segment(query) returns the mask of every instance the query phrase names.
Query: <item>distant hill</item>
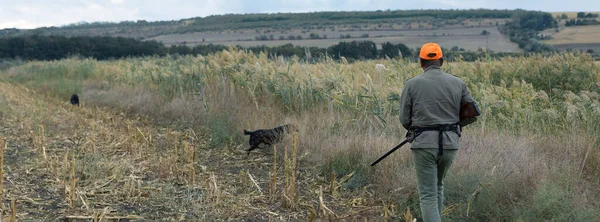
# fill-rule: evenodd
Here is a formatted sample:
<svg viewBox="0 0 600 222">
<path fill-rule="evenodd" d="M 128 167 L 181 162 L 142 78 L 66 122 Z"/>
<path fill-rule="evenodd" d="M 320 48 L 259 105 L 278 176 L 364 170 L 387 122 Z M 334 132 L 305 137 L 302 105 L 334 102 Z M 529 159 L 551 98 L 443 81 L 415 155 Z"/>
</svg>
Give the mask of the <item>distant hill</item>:
<svg viewBox="0 0 600 222">
<path fill-rule="evenodd" d="M 266 28 L 278 30 L 309 29 L 315 29 L 350 24 L 357 26 L 372 24 L 407 24 L 415 22 L 431 23 L 434 28 L 440 28 L 457 24 L 463 23 L 467 20 L 478 19 L 508 19 L 522 10 L 504 10 L 474 9 L 470 10 L 397 10 L 357 12 L 330 12 L 296 13 L 246 14 L 232 14 L 184 19 L 176 21 L 166 21 L 148 22 L 143 20 L 135 21 L 125 21 L 117 23 L 105 22 L 80 23 L 59 27 L 46 27 L 28 30 L 10 29 L 0 30 L 0 37 L 27 35 L 50 35 L 73 36 L 112 36 L 142 38 L 147 38 L 170 34 L 181 34 L 195 32 L 253 29 L 262 29 Z"/>
<path fill-rule="evenodd" d="M 402 43 L 414 49 L 426 42 L 434 41 L 447 48 L 463 48 L 468 51 L 479 51 L 485 48 L 492 51 L 501 52 L 538 51 L 547 49 L 536 41 L 538 32 L 544 29 L 556 27 L 556 21 L 550 13 L 536 11 L 514 10 L 473 9 L 469 10 L 401 10 L 337 12 L 237 14 L 218 15 L 183 19 L 175 21 L 162 21 L 150 22 L 142 20 L 137 21 L 77 23 L 60 27 L 46 27 L 28 30 L 10 29 L 0 30 L 0 38 L 26 36 L 94 36 L 127 37 L 142 40 L 155 40 L 167 46 L 174 45 L 192 46 L 212 44 L 217 45 L 237 45 L 245 47 L 265 46 L 279 46 L 289 44 L 300 46 L 325 48 L 343 41 L 366 40 L 375 42 L 378 47 L 387 42 L 394 44 Z"/>
<path fill-rule="evenodd" d="M 0 30 L 0 37 L 10 37 L 25 36 L 38 35 L 73 36 L 100 36 L 123 37 L 142 39 L 163 34 L 175 33 L 177 29 L 185 24 L 185 20 L 173 21 L 148 22 L 140 20 L 141 21 L 127 21 L 116 23 L 103 22 L 83 23 L 74 24 L 60 27 L 45 27 L 33 29 L 6 29 Z"/>
</svg>

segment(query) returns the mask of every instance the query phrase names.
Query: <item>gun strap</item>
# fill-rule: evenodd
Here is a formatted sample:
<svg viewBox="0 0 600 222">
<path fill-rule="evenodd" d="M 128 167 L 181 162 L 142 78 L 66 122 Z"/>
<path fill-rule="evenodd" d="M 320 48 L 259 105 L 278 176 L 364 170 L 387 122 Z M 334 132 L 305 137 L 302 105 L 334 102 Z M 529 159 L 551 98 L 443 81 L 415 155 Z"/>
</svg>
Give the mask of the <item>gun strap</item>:
<svg viewBox="0 0 600 222">
<path fill-rule="evenodd" d="M 438 141 L 439 155 L 443 155 L 443 147 L 444 141 L 443 132 L 446 131 L 450 131 L 455 132 L 460 138 L 461 134 L 461 133 L 459 129 L 459 124 L 442 124 L 444 125 L 439 125 L 424 127 L 413 127 L 414 135 L 415 138 L 421 134 L 422 132 L 429 131 L 438 131 L 439 133 Z"/>
</svg>

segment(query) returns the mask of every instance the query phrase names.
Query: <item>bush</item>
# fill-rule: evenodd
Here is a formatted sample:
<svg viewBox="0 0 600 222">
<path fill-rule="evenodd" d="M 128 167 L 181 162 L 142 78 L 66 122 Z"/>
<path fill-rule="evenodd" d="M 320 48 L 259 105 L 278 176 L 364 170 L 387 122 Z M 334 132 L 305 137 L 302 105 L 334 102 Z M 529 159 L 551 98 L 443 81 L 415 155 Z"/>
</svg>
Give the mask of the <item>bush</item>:
<svg viewBox="0 0 600 222">
<path fill-rule="evenodd" d="M 333 155 L 323 167 L 322 172 L 325 178 L 330 178 L 331 173 L 334 171 L 338 179 L 351 173 L 354 172 L 354 175 L 347 182 L 343 184 L 343 187 L 350 189 L 354 189 L 359 188 L 365 185 L 371 181 L 372 170 L 375 170 L 369 167 L 369 162 L 361 153 L 357 151 L 358 152 L 340 152 Z"/>
<path fill-rule="evenodd" d="M 577 207 L 573 202 L 569 189 L 567 189 L 551 182 L 546 182 L 537 189 L 533 195 L 531 202 L 522 204 L 515 206 L 514 211 L 519 220 L 526 221 L 594 221 L 599 216 L 597 212 L 581 207 Z"/>
<path fill-rule="evenodd" d="M 450 211 L 445 216 L 453 221 L 462 220 L 486 221 L 503 220 L 510 218 L 511 205 L 503 200 L 507 197 L 502 193 L 504 186 L 502 180 L 485 176 L 481 173 L 473 172 L 454 175 L 451 171 L 447 176 L 445 183 L 445 208 L 450 210 L 449 206 L 455 206 L 454 210 Z"/>
<path fill-rule="evenodd" d="M 243 133 L 236 130 L 228 115 L 226 114 L 221 114 L 209 118 L 208 123 L 208 127 L 211 134 L 211 138 L 209 143 L 210 147 L 223 147 L 241 143 L 243 139 Z"/>
<path fill-rule="evenodd" d="M 24 64 L 24 62 L 20 60 L 16 59 L 12 59 L 4 60 L 0 59 L 0 71 L 2 70 L 6 70 L 12 67 L 17 66 Z"/>
</svg>

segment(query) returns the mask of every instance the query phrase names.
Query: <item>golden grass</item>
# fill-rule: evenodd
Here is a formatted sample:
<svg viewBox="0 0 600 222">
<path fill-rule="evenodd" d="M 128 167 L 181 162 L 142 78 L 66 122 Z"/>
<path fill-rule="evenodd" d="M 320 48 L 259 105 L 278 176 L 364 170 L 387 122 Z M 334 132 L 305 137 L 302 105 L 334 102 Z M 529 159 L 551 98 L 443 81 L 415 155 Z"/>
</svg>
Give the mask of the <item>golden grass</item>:
<svg viewBox="0 0 600 222">
<path fill-rule="evenodd" d="M 277 150 L 275 145 L 273 145 L 273 167 L 271 172 L 270 189 L 270 195 L 271 201 L 274 201 L 277 197 L 277 154 Z"/>
<path fill-rule="evenodd" d="M 17 222 L 17 208 L 16 204 L 17 202 L 15 197 L 13 197 L 11 201 L 11 210 L 9 222 Z"/>
<path fill-rule="evenodd" d="M 405 80 L 420 73 L 417 64 L 394 60 L 384 60 L 349 63 L 328 60 L 313 64 L 303 63 L 297 60 L 271 59 L 235 51 L 230 51 L 207 57 L 185 57 L 178 59 L 145 59 L 94 63 L 94 78 L 86 83 L 84 102 L 113 109 L 85 107 L 79 110 L 67 110 L 53 98 L 34 99 L 21 88 L 2 83 L 0 90 L 15 106 L 11 115 L 13 128 L 27 133 L 41 123 L 45 124 L 49 160 L 65 157 L 62 166 L 66 175 L 69 150 L 59 144 L 60 138 L 76 137 L 88 142 L 76 146 L 90 159 L 85 183 L 77 182 L 77 186 L 88 192 L 98 192 L 112 189 L 121 195 L 110 195 L 118 202 L 153 206 L 152 197 L 163 196 L 159 202 L 181 210 L 206 213 L 219 218 L 252 219 L 264 220 L 270 217 L 340 219 L 358 215 L 386 215 L 392 218 L 408 217 L 394 201 L 408 199 L 416 188 L 409 150 L 405 148 L 399 150 L 375 168 L 366 167 L 368 163 L 400 141 L 404 133 L 393 110 L 397 102 L 392 96 L 399 93 Z M 594 128 L 587 122 L 574 121 L 579 117 L 594 120 L 593 105 L 598 105 L 597 94 L 581 92 L 556 94 L 554 101 L 531 83 L 516 80 L 515 76 L 547 80 L 552 76 L 563 79 L 562 73 L 573 73 L 574 78 L 588 78 L 586 82 L 599 82 L 598 69 L 590 58 L 571 55 L 555 55 L 551 57 L 509 58 L 500 61 L 460 62 L 443 67 L 464 79 L 485 112 L 479 122 L 467 128 L 462 139 L 463 144 L 453 169 L 453 176 L 480 175 L 485 179 L 503 178 L 501 185 L 507 194 L 498 199 L 507 203 L 527 200 L 527 195 L 540 181 L 556 179 L 555 172 L 562 170 L 575 173 L 569 174 L 577 187 L 584 187 L 592 180 L 578 179 L 573 175 L 594 178 L 598 152 L 590 147 L 596 134 L 584 130 Z M 246 156 L 243 150 L 248 138 L 232 140 L 245 129 L 268 128 L 288 121 L 297 123 L 299 132 L 276 147 L 272 156 L 259 152 Z M 230 128 L 221 146 L 209 148 L 206 143 L 217 138 L 198 138 L 202 128 L 163 127 L 147 119 L 145 115 L 167 119 L 166 113 L 185 113 L 186 118 L 196 119 Z M 201 73 L 202 89 L 186 93 L 183 89 L 189 81 L 183 79 Z M 548 125 L 559 125 L 568 130 L 583 129 L 574 135 L 548 135 Z M 78 193 L 75 209 L 90 203 L 108 200 Z M 40 66 L 59 64 L 69 67 L 82 63 L 76 59 L 47 63 L 33 62 Z M 175 99 L 194 108 L 172 106 L 170 112 L 162 112 L 161 105 L 171 104 Z M 469 208 L 468 196 L 453 203 L 454 209 Z M 387 71 L 377 72 L 373 69 L 378 62 L 390 67 Z M 272 208 L 276 199 L 293 207 Z M 91 214 L 100 206 L 89 205 L 91 210 L 79 210 L 81 214 Z M 277 177 L 277 165 L 282 162 L 285 175 Z M 48 110 L 58 109 L 58 113 L 41 112 L 33 104 Z M 193 197 L 195 189 L 203 191 L 203 198 Z M 269 194 L 263 195 L 261 186 L 270 186 Z M 26 110 L 37 115 L 17 114 L 17 110 Z M 555 152 L 571 146 L 577 146 L 561 154 Z M 560 82 L 556 87 L 575 87 Z M 301 176 L 295 177 L 296 168 L 301 169 Z M 100 86 L 104 78 L 113 81 Z M 323 186 L 329 186 L 329 193 L 323 193 Z M 13 68 L 12 73 L 28 74 Z M 79 126 L 75 129 L 64 129 L 63 126 Z M 198 155 L 194 155 L 189 146 L 193 146 Z M 277 193 L 277 183 L 284 184 Z M 291 144 L 291 156 L 286 147 Z M 67 184 L 66 177 L 58 180 Z M 151 78 L 162 79 L 159 84 Z M 20 130 L 17 122 L 24 124 Z M 328 164 L 338 164 L 327 169 Z M 184 202 L 172 203 L 182 198 Z M 196 184 L 194 180 L 206 182 Z"/>
<path fill-rule="evenodd" d="M 555 19 L 557 16 L 561 16 L 562 14 L 566 14 L 568 17 L 568 19 L 576 19 L 577 17 L 577 13 L 579 12 L 550 12 L 550 13 Z M 598 12 L 585 12 L 586 14 L 589 13 L 600 13 Z"/>
<path fill-rule="evenodd" d="M 557 44 L 579 44 L 600 43 L 600 25 L 591 25 L 589 26 L 573 26 L 561 28 L 560 32 L 556 33 L 551 33 L 554 39 L 542 41 L 545 43 L 554 45 Z"/>
<path fill-rule="evenodd" d="M 0 201 L 4 202 L 4 179 L 5 181 L 4 174 L 4 158 L 7 145 L 7 143 L 1 136 L 0 138 Z M 0 206 L 0 218 L 3 218 L 3 214 L 4 206 L 2 203 Z"/>
<path fill-rule="evenodd" d="M 92 215 L 99 197 L 90 194 L 107 188 L 116 194 L 122 192 L 132 201 L 144 195 L 148 195 L 153 187 L 143 186 L 141 180 L 137 179 L 144 168 L 149 168 L 156 173 L 159 165 L 153 165 L 138 157 L 139 153 L 143 153 L 147 157 L 154 158 L 149 145 L 153 137 L 151 133 L 140 133 L 153 131 L 138 124 L 135 131 L 126 129 L 131 126 L 129 121 L 113 121 L 118 117 L 96 108 L 68 109 L 67 104 L 57 103 L 51 99 L 47 98 L 40 99 L 37 95 L 23 88 L 2 84 L 1 91 L 7 101 L 3 104 L 8 112 L 3 122 L 6 125 L 13 125 L 13 130 L 6 136 L 18 144 L 24 141 L 31 144 L 31 150 L 39 155 L 33 159 L 11 160 L 17 161 L 18 165 L 13 165 L 7 173 L 13 177 L 15 173 L 25 170 L 36 169 L 44 174 L 50 173 L 55 180 L 32 182 L 44 187 L 61 187 L 63 197 L 55 200 L 65 200 L 65 205 L 73 209 L 72 213 L 83 213 L 80 206 Z M 21 193 L 11 189 L 9 198 L 17 196 L 32 201 L 36 200 L 35 193 Z M 37 106 L 46 107 L 54 112 L 38 112 Z M 143 149 L 135 153 L 129 152 L 127 146 Z M 29 138 L 32 129 L 40 129 L 40 133 Z M 142 171 L 128 169 L 132 164 Z M 34 117 L 46 119 L 39 124 Z M 30 214 L 36 211 L 28 208 L 24 211 Z M 18 137 L 23 132 L 28 132 L 26 137 Z M 120 201 L 120 197 L 113 197 L 113 201 Z M 63 161 L 59 163 L 58 156 L 63 156 Z M 107 154 L 110 160 L 100 158 Z M 87 168 L 80 171 L 79 166 L 87 166 Z M 175 178 L 173 174 L 168 180 Z M 115 218 L 119 216 L 106 216 Z M 31 151 L 21 150 L 26 153 Z M 117 154 L 113 157 L 110 153 Z M 85 161 L 90 161 L 88 166 Z M 18 155 L 11 158 L 19 158 Z M 193 175 L 189 179 L 193 181 Z M 48 129 L 59 129 L 53 131 Z M 76 217 L 80 215 L 69 215 Z"/>
<path fill-rule="evenodd" d="M 298 139 L 297 134 L 295 131 L 292 136 L 292 141 L 291 156 L 288 156 L 288 150 L 286 145 L 284 152 L 284 156 L 285 190 L 282 198 L 285 204 L 284 205 L 292 209 L 296 208 L 296 186 L 297 180 L 296 182 L 297 160 L 297 151 Z"/>
<path fill-rule="evenodd" d="M 69 198 L 68 202 L 70 207 L 73 208 L 75 207 L 75 202 L 76 188 L 75 169 L 75 154 L 73 154 L 71 159 L 70 166 L 70 177 L 69 194 Z"/>
</svg>

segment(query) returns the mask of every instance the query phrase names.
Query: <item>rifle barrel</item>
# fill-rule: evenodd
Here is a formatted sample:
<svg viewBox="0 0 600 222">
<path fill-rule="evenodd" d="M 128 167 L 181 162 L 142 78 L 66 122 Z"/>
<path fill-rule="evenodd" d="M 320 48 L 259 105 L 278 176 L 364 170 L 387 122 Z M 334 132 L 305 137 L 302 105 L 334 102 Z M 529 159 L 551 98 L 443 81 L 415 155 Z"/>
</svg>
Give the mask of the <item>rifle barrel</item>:
<svg viewBox="0 0 600 222">
<path fill-rule="evenodd" d="M 376 160 L 371 163 L 370 166 L 374 166 L 375 165 L 382 160 L 395 151 L 401 147 L 408 142 L 408 139 L 406 139 L 403 141 L 398 145 L 387 152 Z"/>
</svg>

